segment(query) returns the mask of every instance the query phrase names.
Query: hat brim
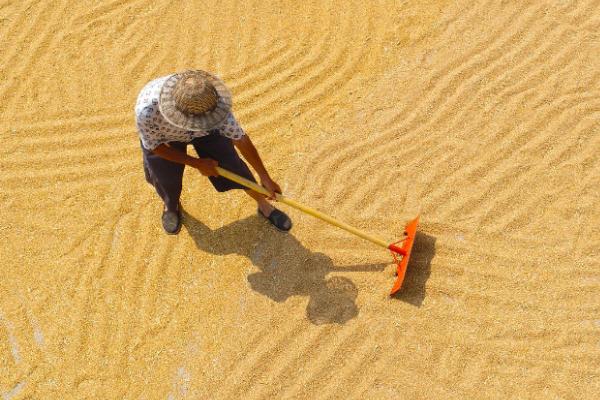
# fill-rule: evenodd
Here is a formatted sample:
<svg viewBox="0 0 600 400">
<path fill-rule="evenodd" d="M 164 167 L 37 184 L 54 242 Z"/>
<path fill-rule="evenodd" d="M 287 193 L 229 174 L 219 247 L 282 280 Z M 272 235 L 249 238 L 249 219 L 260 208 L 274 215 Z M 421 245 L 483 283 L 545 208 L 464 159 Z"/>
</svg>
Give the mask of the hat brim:
<svg viewBox="0 0 600 400">
<path fill-rule="evenodd" d="M 211 111 L 198 115 L 185 113 L 179 110 L 176 106 L 173 93 L 176 84 L 181 78 L 183 73 L 178 73 L 171 76 L 163 83 L 159 97 L 159 109 L 164 118 L 171 124 L 182 129 L 196 131 L 209 130 L 214 128 L 221 124 L 231 111 L 232 101 L 231 93 L 224 83 L 216 76 L 201 70 L 195 70 L 194 72 L 199 73 L 213 85 L 218 95 L 218 99 L 216 107 Z"/>
</svg>

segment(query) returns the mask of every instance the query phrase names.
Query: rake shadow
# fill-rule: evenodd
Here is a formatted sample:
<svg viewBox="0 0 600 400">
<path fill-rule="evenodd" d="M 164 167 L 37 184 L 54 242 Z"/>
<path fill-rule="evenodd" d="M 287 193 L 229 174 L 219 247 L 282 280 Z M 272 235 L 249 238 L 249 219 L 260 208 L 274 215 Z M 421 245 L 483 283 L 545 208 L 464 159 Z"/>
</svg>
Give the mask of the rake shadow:
<svg viewBox="0 0 600 400">
<path fill-rule="evenodd" d="M 398 299 L 418 307 L 422 305 L 425 295 L 426 290 L 425 285 L 431 274 L 431 262 L 435 255 L 435 246 L 436 238 L 418 231 L 416 234 L 410 259 L 408 265 L 404 281 L 401 290 L 392 297 Z"/>
<path fill-rule="evenodd" d="M 261 271 L 250 274 L 247 278 L 251 288 L 277 302 L 283 302 L 291 296 L 308 296 L 309 300 L 306 311 L 307 318 L 314 324 L 343 324 L 359 315 L 356 303 L 357 288 L 348 278 L 336 276 L 326 277 L 331 271 L 383 271 L 387 264 L 360 265 L 347 267 L 335 267 L 331 259 L 322 253 L 312 252 L 305 248 L 293 235 L 277 232 L 265 221 L 257 216 L 248 217 L 217 229 L 211 229 L 183 210 L 183 224 L 189 232 L 197 247 L 203 251 L 217 255 L 238 254 L 248 258 Z"/>
</svg>

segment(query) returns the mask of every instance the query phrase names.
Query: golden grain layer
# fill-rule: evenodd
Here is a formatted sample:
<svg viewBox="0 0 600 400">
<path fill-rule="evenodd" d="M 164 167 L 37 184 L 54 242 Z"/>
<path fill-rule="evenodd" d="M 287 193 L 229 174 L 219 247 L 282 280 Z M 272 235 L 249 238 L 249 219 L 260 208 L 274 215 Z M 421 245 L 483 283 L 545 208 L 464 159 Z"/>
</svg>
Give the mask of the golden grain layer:
<svg viewBox="0 0 600 400">
<path fill-rule="evenodd" d="M 89 399 L 454 398 L 592 398 L 600 392 L 600 84 L 600 1 L 560 1 L 266 1 L 6 0 L 0 2 L 0 235 L 0 393 L 4 399 Z M 290 209 L 296 225 L 291 235 L 281 235 L 256 216 L 253 204 L 240 193 L 216 194 L 196 170 L 186 170 L 184 185 L 185 227 L 177 237 L 164 235 L 160 223 L 160 201 L 144 180 L 132 109 L 139 89 L 150 79 L 188 68 L 202 68 L 219 74 L 233 90 L 235 114 L 258 146 L 271 173 L 289 196 L 390 240 L 398 237 L 406 220 L 422 212 L 422 232 L 402 294 L 394 300 L 386 296 L 394 278 L 386 252 Z"/>
</svg>

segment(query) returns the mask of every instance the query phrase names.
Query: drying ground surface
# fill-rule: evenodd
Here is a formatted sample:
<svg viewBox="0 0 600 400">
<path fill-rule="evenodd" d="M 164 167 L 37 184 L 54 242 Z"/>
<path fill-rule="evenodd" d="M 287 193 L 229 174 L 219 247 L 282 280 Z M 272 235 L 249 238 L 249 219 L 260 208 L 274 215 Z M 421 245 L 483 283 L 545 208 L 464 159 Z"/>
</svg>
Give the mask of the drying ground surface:
<svg viewBox="0 0 600 400">
<path fill-rule="evenodd" d="M 4 400 L 30 399 L 367 398 L 542 398 L 591 399 L 600 392 L 600 1 L 416 1 L 277 1 L 5 0 L 0 1 L 0 394 Z M 138 91 L 150 79 L 188 68 L 207 69 L 221 76 L 233 90 L 235 115 L 256 144 L 273 176 L 289 196 L 391 241 L 400 237 L 405 222 L 421 212 L 421 229 L 403 291 L 396 299 L 386 296 L 394 279 L 389 253 L 282 205 L 296 221 L 291 235 L 279 234 L 255 214 L 254 204 L 240 192 L 218 195 L 197 171 L 186 169 L 183 198 L 184 228 L 177 237 L 164 235 L 160 222 L 161 202 L 144 178 L 132 110 Z"/>
</svg>

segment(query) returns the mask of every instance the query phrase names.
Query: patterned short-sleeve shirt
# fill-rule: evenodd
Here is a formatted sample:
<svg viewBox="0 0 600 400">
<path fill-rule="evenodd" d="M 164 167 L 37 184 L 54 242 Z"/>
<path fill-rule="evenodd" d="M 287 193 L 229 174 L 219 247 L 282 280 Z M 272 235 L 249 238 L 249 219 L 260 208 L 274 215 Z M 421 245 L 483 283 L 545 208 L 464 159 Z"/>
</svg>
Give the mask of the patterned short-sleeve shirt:
<svg viewBox="0 0 600 400">
<path fill-rule="evenodd" d="M 167 143 L 173 141 L 190 143 L 194 138 L 208 135 L 212 133 L 214 129 L 218 130 L 219 134 L 234 140 L 240 139 L 245 133 L 231 112 L 221 124 L 221 125 L 209 131 L 194 131 L 182 129 L 169 123 L 160 112 L 158 104 L 161 89 L 163 84 L 171 75 L 169 75 L 151 81 L 143 87 L 138 96 L 135 107 L 136 123 L 137 129 L 143 146 L 149 150 L 153 150 L 161 144 Z"/>
</svg>

